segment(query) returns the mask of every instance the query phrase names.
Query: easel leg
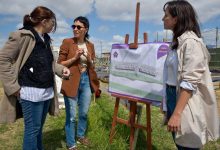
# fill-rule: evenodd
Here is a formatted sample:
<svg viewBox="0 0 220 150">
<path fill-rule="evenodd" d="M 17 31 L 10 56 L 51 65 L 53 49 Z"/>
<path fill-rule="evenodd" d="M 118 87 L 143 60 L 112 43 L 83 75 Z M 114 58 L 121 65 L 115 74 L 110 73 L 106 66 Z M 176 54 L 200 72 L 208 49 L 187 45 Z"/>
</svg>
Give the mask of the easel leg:
<svg viewBox="0 0 220 150">
<path fill-rule="evenodd" d="M 142 109 L 142 105 L 138 105 L 137 103 L 136 116 L 136 124 L 140 124 L 141 122 Z M 141 129 L 137 128 L 136 129 L 134 135 L 134 141 L 133 148 L 131 149 L 135 150 L 137 143 L 137 142 L 139 131 Z"/>
<path fill-rule="evenodd" d="M 114 111 L 113 117 L 112 126 L 110 134 L 110 143 L 112 143 L 113 137 L 115 134 L 115 128 L 117 121 L 117 117 L 119 106 L 119 104 L 120 98 L 116 97 L 116 99 Z"/>
<path fill-rule="evenodd" d="M 150 104 L 146 104 L 146 115 L 147 119 L 146 117 L 147 121 L 147 150 L 152 150 L 152 142 L 151 131 L 152 133 L 151 124 L 151 112 L 150 114 L 151 110 Z"/>
<path fill-rule="evenodd" d="M 137 106 L 137 102 L 135 102 L 131 101 L 130 104 L 130 119 L 129 117 L 130 121 L 130 150 L 133 150 L 134 144 L 134 140 L 135 126 L 134 128 L 136 114 Z"/>
</svg>

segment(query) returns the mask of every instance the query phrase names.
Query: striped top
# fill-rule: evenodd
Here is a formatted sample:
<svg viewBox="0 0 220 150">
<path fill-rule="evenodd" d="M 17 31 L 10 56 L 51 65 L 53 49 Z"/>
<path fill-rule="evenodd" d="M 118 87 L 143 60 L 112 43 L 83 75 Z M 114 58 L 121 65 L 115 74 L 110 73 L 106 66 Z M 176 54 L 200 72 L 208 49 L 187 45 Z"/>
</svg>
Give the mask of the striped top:
<svg viewBox="0 0 220 150">
<path fill-rule="evenodd" d="M 42 88 L 30 87 L 22 86 L 20 92 L 20 98 L 24 100 L 27 100 L 32 102 L 36 102 L 45 101 L 53 98 L 54 96 L 54 91 L 53 87 L 47 88 Z"/>
</svg>

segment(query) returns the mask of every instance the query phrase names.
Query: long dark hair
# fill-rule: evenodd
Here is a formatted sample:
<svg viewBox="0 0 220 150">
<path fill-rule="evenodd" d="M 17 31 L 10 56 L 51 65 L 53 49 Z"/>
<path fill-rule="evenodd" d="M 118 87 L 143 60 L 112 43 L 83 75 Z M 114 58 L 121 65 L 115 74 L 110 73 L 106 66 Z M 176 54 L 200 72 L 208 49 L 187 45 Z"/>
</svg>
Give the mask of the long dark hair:
<svg viewBox="0 0 220 150">
<path fill-rule="evenodd" d="M 199 37 L 201 37 L 201 34 L 199 24 L 197 20 L 198 18 L 196 13 L 194 9 L 190 3 L 186 1 L 182 0 L 173 0 L 175 1 L 170 1 L 166 3 L 165 4 L 163 7 L 164 12 L 167 9 L 171 15 L 173 17 L 177 17 L 177 23 L 173 30 L 174 35 L 173 36 L 173 42 L 172 49 L 177 49 L 178 45 L 178 43 L 177 38 L 182 35 L 185 31 L 192 31 Z"/>
<path fill-rule="evenodd" d="M 23 21 L 23 26 L 31 26 L 33 27 L 37 25 L 44 19 L 54 19 L 55 21 L 53 31 L 54 33 L 56 30 L 57 25 L 56 21 L 56 17 L 54 13 L 48 8 L 43 6 L 39 6 L 35 8 L 31 13 L 24 16 Z"/>
<path fill-rule="evenodd" d="M 90 23 L 89 25 L 89 21 L 86 17 L 80 16 L 76 18 L 75 17 L 74 22 L 78 21 L 82 23 L 84 23 L 82 24 L 86 27 L 84 28 L 87 28 L 87 32 L 86 32 L 84 40 L 88 40 L 89 38 L 89 34 L 88 34 Z"/>
</svg>

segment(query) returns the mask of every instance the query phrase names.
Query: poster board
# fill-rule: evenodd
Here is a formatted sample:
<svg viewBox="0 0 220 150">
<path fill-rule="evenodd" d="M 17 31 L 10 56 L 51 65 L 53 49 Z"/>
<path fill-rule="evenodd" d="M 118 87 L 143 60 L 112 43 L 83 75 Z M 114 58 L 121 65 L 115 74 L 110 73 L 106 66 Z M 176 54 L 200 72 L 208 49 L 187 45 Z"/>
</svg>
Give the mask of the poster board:
<svg viewBox="0 0 220 150">
<path fill-rule="evenodd" d="M 160 105 L 162 100 L 163 92 L 163 70 L 164 64 L 169 47 L 169 43 L 147 43 L 145 44 L 139 44 L 137 49 L 129 49 L 129 44 L 113 44 L 111 51 L 111 58 L 109 80 L 109 92 L 113 94 L 118 94 L 131 97 L 137 98 L 141 101 L 147 101 L 152 103 L 152 105 Z"/>
</svg>

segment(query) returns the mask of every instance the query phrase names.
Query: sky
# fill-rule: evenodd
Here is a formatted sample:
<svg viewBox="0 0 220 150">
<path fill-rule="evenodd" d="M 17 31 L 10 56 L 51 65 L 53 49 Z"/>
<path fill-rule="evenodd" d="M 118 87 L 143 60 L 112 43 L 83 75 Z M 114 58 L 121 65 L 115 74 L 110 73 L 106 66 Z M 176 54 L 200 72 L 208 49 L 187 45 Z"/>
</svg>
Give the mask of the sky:
<svg viewBox="0 0 220 150">
<path fill-rule="evenodd" d="M 0 48 L 2 48 L 8 37 L 9 33 L 14 31 L 22 27 L 23 17 L 25 14 L 29 14 L 35 7 L 40 5 L 48 7 L 56 14 L 58 27 L 56 32 L 50 34 L 53 40 L 53 46 L 59 48 L 62 43 L 63 39 L 73 37 L 73 33 L 71 28 L 74 18 L 81 16 L 86 16 L 90 22 L 90 27 L 89 32 L 90 36 L 89 40 L 95 44 L 96 55 L 100 56 L 102 52 L 110 52 L 112 44 L 119 43 L 124 43 L 125 34 L 129 34 L 129 42 L 133 42 L 135 22 L 136 5 L 138 1 L 140 4 L 139 38 L 138 42 L 143 42 L 143 33 L 148 32 L 148 42 L 161 41 L 164 37 L 172 38 L 172 32 L 163 30 L 163 25 L 162 18 L 164 14 L 163 9 L 163 5 L 168 1 L 164 0 L 0 0 Z M 220 0 L 213 0 L 209 1 L 205 0 L 189 0 L 195 9 L 198 15 L 200 25 L 204 40 L 207 45 L 216 45 L 216 27 L 220 28 Z M 220 39 L 219 37 L 218 44 L 220 47 Z M 220 33 L 218 30 L 218 36 L 220 37 Z"/>
</svg>

